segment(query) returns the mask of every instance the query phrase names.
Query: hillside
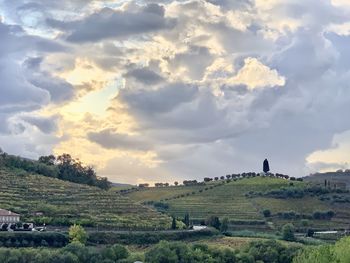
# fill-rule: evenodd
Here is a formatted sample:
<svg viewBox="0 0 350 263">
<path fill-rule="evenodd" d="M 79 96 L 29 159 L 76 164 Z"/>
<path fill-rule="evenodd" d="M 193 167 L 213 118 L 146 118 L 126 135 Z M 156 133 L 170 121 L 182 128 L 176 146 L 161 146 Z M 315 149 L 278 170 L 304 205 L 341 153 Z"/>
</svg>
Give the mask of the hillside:
<svg viewBox="0 0 350 263">
<path fill-rule="evenodd" d="M 5 168 L 0 168 L 0 208 L 7 209 L 21 214 L 22 221 L 42 223 L 47 223 L 50 225 L 68 225 L 74 223 L 79 223 L 86 226 L 101 227 L 144 229 L 167 228 L 170 226 L 170 218 L 140 204 L 136 204 L 127 197 L 117 194 L 113 191 L 107 191 L 94 187 L 65 181 L 40 175 L 30 174 L 22 170 L 18 170 Z"/>
<path fill-rule="evenodd" d="M 166 204 L 165 209 L 166 213 L 182 218 L 187 212 L 193 221 L 198 223 L 204 220 L 211 215 L 219 216 L 219 218 L 228 217 L 231 222 L 231 227 L 235 229 L 250 228 L 273 229 L 282 225 L 288 222 L 292 222 L 299 227 L 312 227 L 320 229 L 339 228 L 348 228 L 348 224 L 350 217 L 350 193 L 336 193 L 346 200 L 349 198 L 349 202 L 338 202 L 334 199 L 335 193 L 331 192 L 324 193 L 312 192 L 316 190 L 308 183 L 268 177 L 254 177 L 236 180 L 211 182 L 203 186 L 182 186 L 157 188 L 151 187 L 127 194 L 132 199 L 139 202 L 143 201 L 161 201 Z M 272 216 L 266 217 L 263 215 L 263 210 L 269 210 Z M 324 214 L 330 211 L 331 216 L 328 219 Z M 331 215 L 334 211 L 335 215 Z"/>
<path fill-rule="evenodd" d="M 322 184 L 324 184 L 324 181 L 327 180 L 334 184 L 341 183 L 347 184 L 345 185 L 347 186 L 345 187 L 350 188 L 350 171 L 336 171 L 338 172 L 333 172 L 319 173 L 313 174 L 305 177 L 304 180 L 308 182 L 312 182 Z"/>
</svg>

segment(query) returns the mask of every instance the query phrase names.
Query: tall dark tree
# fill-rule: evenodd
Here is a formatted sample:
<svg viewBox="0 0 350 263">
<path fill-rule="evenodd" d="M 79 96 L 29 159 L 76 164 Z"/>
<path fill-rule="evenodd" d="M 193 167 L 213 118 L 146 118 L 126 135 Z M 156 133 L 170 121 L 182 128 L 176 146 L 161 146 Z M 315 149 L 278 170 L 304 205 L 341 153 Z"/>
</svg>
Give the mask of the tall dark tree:
<svg viewBox="0 0 350 263">
<path fill-rule="evenodd" d="M 188 227 L 189 227 L 190 223 L 189 215 L 187 212 L 184 217 L 183 223 Z"/>
<path fill-rule="evenodd" d="M 214 215 L 210 216 L 206 219 L 206 225 L 209 226 L 213 227 L 219 230 L 221 225 L 221 223 L 218 217 L 216 216 L 212 216 Z"/>
<path fill-rule="evenodd" d="M 263 163 L 263 169 L 264 173 L 266 173 L 270 171 L 269 164 L 268 160 L 266 158 Z"/>
<path fill-rule="evenodd" d="M 172 222 L 171 229 L 175 230 L 177 226 L 176 224 L 176 220 L 175 217 L 172 217 Z"/>
</svg>

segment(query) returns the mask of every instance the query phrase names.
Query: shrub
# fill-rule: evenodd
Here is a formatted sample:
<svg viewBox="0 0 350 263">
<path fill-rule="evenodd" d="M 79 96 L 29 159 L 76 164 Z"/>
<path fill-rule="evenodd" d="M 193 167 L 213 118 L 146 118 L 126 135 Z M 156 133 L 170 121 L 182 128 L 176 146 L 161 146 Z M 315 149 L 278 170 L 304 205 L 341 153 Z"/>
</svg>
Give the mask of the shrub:
<svg viewBox="0 0 350 263">
<path fill-rule="evenodd" d="M 75 224 L 69 228 L 69 238 L 71 242 L 78 242 L 82 244 L 85 244 L 88 238 L 88 236 L 86 232 L 83 227 L 79 226 L 81 225 L 75 225 Z"/>
<path fill-rule="evenodd" d="M 287 241 L 293 241 L 295 240 L 295 236 L 294 235 L 295 229 L 293 225 L 291 224 L 287 224 L 282 227 L 282 238 Z"/>
<path fill-rule="evenodd" d="M 270 217 L 271 215 L 271 211 L 269 209 L 265 209 L 264 211 L 263 209 L 263 213 L 264 217 Z"/>
</svg>

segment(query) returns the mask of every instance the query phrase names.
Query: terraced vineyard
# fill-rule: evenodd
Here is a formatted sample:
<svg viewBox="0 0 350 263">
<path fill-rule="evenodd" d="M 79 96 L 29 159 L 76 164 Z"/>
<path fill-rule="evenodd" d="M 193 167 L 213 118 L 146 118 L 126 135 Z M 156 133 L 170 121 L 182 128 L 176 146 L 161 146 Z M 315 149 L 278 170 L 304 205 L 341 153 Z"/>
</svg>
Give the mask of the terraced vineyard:
<svg viewBox="0 0 350 263">
<path fill-rule="evenodd" d="M 194 192 L 197 193 L 202 189 L 205 189 L 206 185 L 194 185 L 192 186 L 180 186 L 160 187 L 142 188 L 128 194 L 129 197 L 133 200 L 139 202 L 156 201 L 170 199 L 180 196 L 181 198 L 181 195 L 186 196 L 186 194 L 190 194 Z"/>
<path fill-rule="evenodd" d="M 0 169 L 0 208 L 7 209 L 21 214 L 22 220 L 26 221 L 43 222 L 56 225 L 68 225 L 72 223 L 77 222 L 87 226 L 118 228 L 147 229 L 162 229 L 169 228 L 171 221 L 169 217 L 161 214 L 150 208 L 133 202 L 127 197 L 115 193 L 115 191 L 105 191 L 98 188 L 80 184 L 73 183 L 39 175 L 31 175 L 20 170 Z"/>
<path fill-rule="evenodd" d="M 307 220 L 308 227 L 313 227 L 321 229 L 344 228 L 349 228 L 350 210 L 350 203 L 344 203 L 338 204 L 328 201 L 321 201 L 318 196 L 307 195 L 301 198 L 275 198 L 257 195 L 249 198 L 249 193 L 261 193 L 289 186 L 291 182 L 283 179 L 267 177 L 256 177 L 242 179 L 235 181 L 231 180 L 229 183 L 222 181 L 208 183 L 204 186 L 190 187 L 180 186 L 176 187 L 154 188 L 152 187 L 129 194 L 128 196 L 138 202 L 153 200 L 154 201 L 162 201 L 168 204 L 169 208 L 166 210 L 168 214 L 183 218 L 185 213 L 189 213 L 191 219 L 197 222 L 202 221 L 212 214 L 220 218 L 227 217 L 231 220 L 231 225 L 235 225 L 236 229 L 240 229 L 240 225 L 245 225 L 244 229 L 249 229 L 250 224 L 252 228 L 271 229 L 276 227 L 280 227 L 288 222 L 293 222 L 297 227 L 302 227 L 300 218 L 298 219 L 282 218 L 276 215 L 279 213 L 292 212 L 296 214 L 307 215 L 312 216 L 315 211 L 335 211 L 335 216 L 330 220 L 315 220 L 312 218 Z M 293 186 L 299 188 L 305 188 L 308 183 L 294 181 Z M 270 210 L 273 216 L 265 218 L 262 212 L 266 209 Z"/>
<path fill-rule="evenodd" d="M 264 220 L 259 207 L 255 204 L 254 200 L 247 198 L 245 194 L 252 191 L 266 191 L 266 190 L 279 188 L 288 185 L 289 181 L 273 178 L 265 178 L 259 177 L 252 179 L 244 179 L 223 184 L 219 186 L 197 194 L 178 199 L 172 200 L 168 202 L 170 206 L 169 213 L 179 216 L 183 216 L 187 212 L 190 214 L 191 218 L 200 220 L 206 218 L 210 215 L 215 215 L 221 217 L 228 217 L 233 220 Z"/>
</svg>

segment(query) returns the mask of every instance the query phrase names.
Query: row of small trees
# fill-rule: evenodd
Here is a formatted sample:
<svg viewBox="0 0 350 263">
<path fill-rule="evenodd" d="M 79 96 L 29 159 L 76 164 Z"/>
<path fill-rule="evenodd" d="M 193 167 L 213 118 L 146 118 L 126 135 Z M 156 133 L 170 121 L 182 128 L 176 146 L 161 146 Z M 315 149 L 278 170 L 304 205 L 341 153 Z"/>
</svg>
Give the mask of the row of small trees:
<svg viewBox="0 0 350 263">
<path fill-rule="evenodd" d="M 261 176 L 272 177 L 284 179 L 294 181 L 302 181 L 302 178 L 297 178 L 286 175 L 279 173 L 274 174 L 269 172 L 261 174 L 259 173 L 251 172 L 247 172 L 249 173 L 233 174 L 228 174 L 225 176 L 216 177 L 210 178 L 212 177 L 207 177 L 203 178 L 203 182 L 199 182 L 196 180 L 184 180 L 183 183 L 184 186 L 191 186 L 213 181 L 226 180 L 242 178 L 247 178 Z M 155 183 L 154 186 L 157 187 L 166 187 L 170 186 L 170 183 Z M 139 184 L 139 188 L 142 188 L 149 187 L 149 184 L 145 183 L 143 184 Z M 179 181 L 175 181 L 174 184 L 175 186 L 179 185 Z"/>
</svg>

